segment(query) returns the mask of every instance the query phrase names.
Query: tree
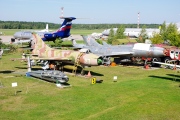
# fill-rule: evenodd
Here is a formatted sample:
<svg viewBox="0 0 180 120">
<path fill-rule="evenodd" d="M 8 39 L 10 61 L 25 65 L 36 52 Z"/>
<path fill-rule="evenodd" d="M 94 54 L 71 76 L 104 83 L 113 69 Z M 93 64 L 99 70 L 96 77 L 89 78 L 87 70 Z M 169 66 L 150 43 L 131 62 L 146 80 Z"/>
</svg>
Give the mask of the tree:
<svg viewBox="0 0 180 120">
<path fill-rule="evenodd" d="M 153 35 L 153 37 L 151 39 L 153 43 L 161 43 L 167 41 L 165 42 L 169 41 L 169 42 L 172 46 L 176 46 L 179 47 L 180 45 L 180 33 L 178 31 L 176 24 L 173 24 L 171 23 L 167 26 L 166 22 L 162 22 L 164 23 L 161 25 L 160 33 L 158 35 L 157 33 Z"/>
<path fill-rule="evenodd" d="M 139 40 L 144 43 L 147 38 L 148 40 L 148 37 L 146 31 L 146 26 L 144 24 L 143 26 L 139 36 Z"/>
<path fill-rule="evenodd" d="M 153 33 L 153 37 L 150 39 L 154 45 L 155 44 L 163 43 L 163 41 L 162 36 L 158 33 Z"/>
<path fill-rule="evenodd" d="M 174 33 L 168 34 L 168 39 L 169 39 L 172 46 L 175 46 L 179 47 L 180 45 L 180 34 L 179 34 L 175 32 Z"/>
<path fill-rule="evenodd" d="M 171 45 L 176 46 L 180 46 L 180 35 L 177 28 L 176 24 L 173 24 L 171 23 L 167 26 L 166 31 L 166 39 L 164 40 L 170 40 Z"/>
<path fill-rule="evenodd" d="M 160 35 L 161 35 L 163 40 L 167 40 L 166 25 L 166 23 L 165 20 L 161 26 L 160 31 Z"/>
<path fill-rule="evenodd" d="M 115 37 L 117 39 L 121 39 L 125 38 L 125 37 L 124 33 L 125 29 L 123 25 L 120 25 L 118 29 L 117 30 Z"/>
<path fill-rule="evenodd" d="M 61 47 L 62 45 L 63 40 L 59 38 L 55 40 L 54 48 L 55 47 Z"/>
<path fill-rule="evenodd" d="M 111 27 L 110 31 L 107 42 L 108 44 L 112 44 L 112 42 L 114 38 L 114 31 Z"/>
</svg>

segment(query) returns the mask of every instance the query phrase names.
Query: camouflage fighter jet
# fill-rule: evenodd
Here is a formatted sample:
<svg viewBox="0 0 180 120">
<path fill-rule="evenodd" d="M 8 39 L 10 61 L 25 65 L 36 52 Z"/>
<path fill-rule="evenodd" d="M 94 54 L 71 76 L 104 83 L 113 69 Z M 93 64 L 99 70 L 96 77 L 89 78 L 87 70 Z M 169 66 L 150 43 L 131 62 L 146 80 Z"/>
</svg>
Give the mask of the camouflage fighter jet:
<svg viewBox="0 0 180 120">
<path fill-rule="evenodd" d="M 49 64 L 53 64 L 54 66 L 58 66 L 60 64 L 66 65 L 69 64 L 76 66 L 78 65 L 76 64 L 83 66 L 97 66 L 102 64 L 102 57 L 96 55 L 92 53 L 85 53 L 82 51 L 66 50 L 62 50 L 51 48 L 45 44 L 43 40 L 40 37 L 40 36 L 33 34 L 34 40 L 32 45 L 33 49 L 32 54 L 30 59 L 39 60 L 44 60 L 49 62 Z"/>
</svg>

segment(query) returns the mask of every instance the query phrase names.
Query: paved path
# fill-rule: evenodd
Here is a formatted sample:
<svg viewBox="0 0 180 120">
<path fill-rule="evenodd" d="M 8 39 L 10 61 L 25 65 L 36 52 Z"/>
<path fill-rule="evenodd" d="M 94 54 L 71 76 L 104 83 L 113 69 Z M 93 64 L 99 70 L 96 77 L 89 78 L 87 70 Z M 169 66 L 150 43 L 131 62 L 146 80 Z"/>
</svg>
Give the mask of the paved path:
<svg viewBox="0 0 180 120">
<path fill-rule="evenodd" d="M 0 40 L 4 43 L 10 43 L 11 42 L 11 38 L 13 38 L 13 36 L 0 36 L 0 38 L 3 40 Z"/>
<path fill-rule="evenodd" d="M 13 38 L 13 36 L 0 36 L 0 38 L 1 38 L 3 43 L 8 43 L 6 44 L 11 43 L 11 38 Z M 69 40 L 73 39 L 78 40 L 83 40 L 82 36 L 80 35 L 71 35 L 70 37 L 66 38 L 65 39 L 65 40 Z"/>
</svg>

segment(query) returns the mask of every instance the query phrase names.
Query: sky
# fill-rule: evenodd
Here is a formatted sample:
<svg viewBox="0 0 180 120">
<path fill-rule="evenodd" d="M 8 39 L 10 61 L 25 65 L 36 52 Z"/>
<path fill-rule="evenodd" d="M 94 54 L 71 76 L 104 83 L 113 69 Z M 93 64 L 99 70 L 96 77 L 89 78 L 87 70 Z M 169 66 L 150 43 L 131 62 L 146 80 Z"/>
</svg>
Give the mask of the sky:
<svg viewBox="0 0 180 120">
<path fill-rule="evenodd" d="M 58 18 L 62 15 L 61 8 L 64 7 L 63 14 L 64 17 L 75 17 L 80 19 L 73 21 L 74 23 L 91 24 L 113 23 L 126 24 L 137 24 L 138 18 L 138 11 L 139 13 L 139 24 L 162 24 L 165 20 L 167 24 L 168 23 L 175 23 L 180 22 L 180 0 L 1 0 L 0 5 L 0 20 L 5 21 L 15 21 L 42 22 L 59 23 L 63 21 Z"/>
</svg>

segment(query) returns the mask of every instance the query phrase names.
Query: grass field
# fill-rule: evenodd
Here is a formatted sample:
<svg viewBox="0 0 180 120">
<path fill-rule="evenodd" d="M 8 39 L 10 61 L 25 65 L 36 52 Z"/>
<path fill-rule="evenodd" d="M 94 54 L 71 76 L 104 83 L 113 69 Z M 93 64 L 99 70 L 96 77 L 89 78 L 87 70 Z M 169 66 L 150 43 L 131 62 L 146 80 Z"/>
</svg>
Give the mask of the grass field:
<svg viewBox="0 0 180 120">
<path fill-rule="evenodd" d="M 0 29 L 0 33 L 1 32 L 4 34 L 2 35 L 11 36 L 9 35 L 14 35 L 15 32 L 20 31 L 22 30 L 16 29 Z"/>
<path fill-rule="evenodd" d="M 0 62 L 0 81 L 3 87 L 0 87 L 0 120 L 17 120 L 21 119 L 32 120 L 38 119 L 39 120 L 49 119 L 58 120 L 90 120 L 94 119 L 99 120 L 170 120 L 178 120 L 180 117 L 180 74 L 175 71 L 161 68 L 162 69 L 153 69 L 146 70 L 139 67 L 125 67 L 121 66 L 111 67 L 102 66 L 86 68 L 86 73 L 90 70 L 92 75 L 99 79 L 103 80 L 103 83 L 99 83 L 92 85 L 90 78 L 79 77 L 79 76 L 74 77 L 71 75 L 67 74 L 70 79 L 69 83 L 73 87 L 61 89 L 56 87 L 54 83 L 45 82 L 34 78 L 25 77 L 25 75 L 15 74 L 13 71 L 21 72 L 26 71 L 27 67 L 26 62 L 14 61 L 9 60 L 12 58 L 17 58 L 21 57 L 21 53 L 4 54 Z M 14 88 L 10 87 L 13 82 L 17 82 L 18 86 Z M 117 82 L 113 82 L 113 77 L 117 75 Z M 22 91 L 16 94 L 15 96 L 15 91 Z"/>
</svg>

